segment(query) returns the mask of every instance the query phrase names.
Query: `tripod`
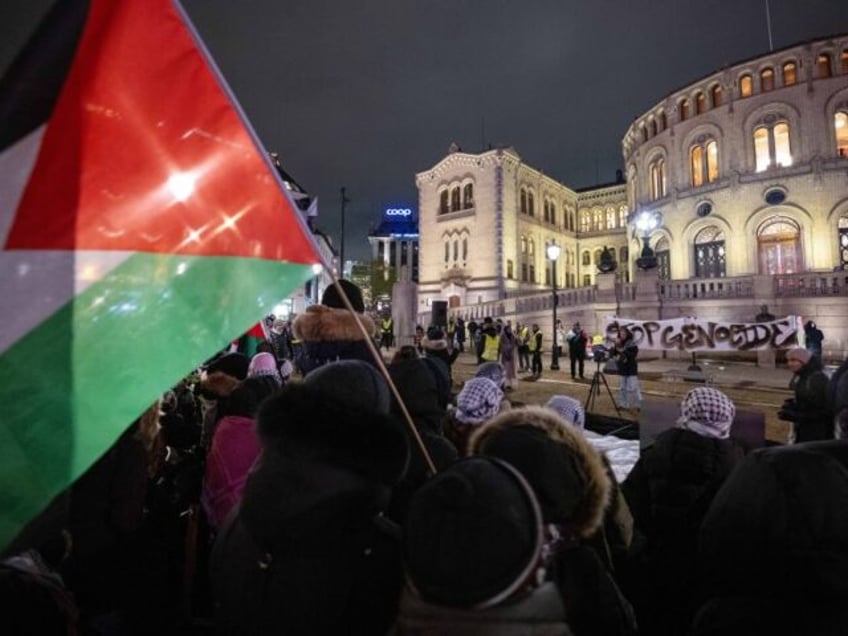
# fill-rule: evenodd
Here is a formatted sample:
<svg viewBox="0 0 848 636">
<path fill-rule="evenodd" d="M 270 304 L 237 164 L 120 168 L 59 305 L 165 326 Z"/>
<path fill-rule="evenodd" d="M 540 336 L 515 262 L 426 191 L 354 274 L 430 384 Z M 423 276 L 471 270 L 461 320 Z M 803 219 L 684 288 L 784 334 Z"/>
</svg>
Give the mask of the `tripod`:
<svg viewBox="0 0 848 636">
<path fill-rule="evenodd" d="M 595 405 L 595 400 L 600 393 L 601 382 L 602 382 L 619 417 L 621 417 L 621 411 L 614 398 L 611 390 L 604 374 L 601 370 L 601 361 L 596 361 L 596 368 L 584 407 L 584 411 L 587 415 Z"/>
</svg>

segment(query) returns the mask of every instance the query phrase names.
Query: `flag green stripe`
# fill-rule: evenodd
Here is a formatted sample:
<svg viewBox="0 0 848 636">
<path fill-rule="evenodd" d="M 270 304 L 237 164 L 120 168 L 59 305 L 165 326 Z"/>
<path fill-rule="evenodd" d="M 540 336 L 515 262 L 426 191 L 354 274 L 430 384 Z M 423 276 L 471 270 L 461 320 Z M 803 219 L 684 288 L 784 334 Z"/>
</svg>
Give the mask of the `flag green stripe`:
<svg viewBox="0 0 848 636">
<path fill-rule="evenodd" d="M 0 546 L 4 545 L 60 491 L 89 467 L 115 440 L 120 433 L 162 393 L 190 372 L 193 368 L 250 327 L 313 274 L 309 265 L 229 257 L 193 257 L 139 253 L 134 255 L 27 334 L 0 357 L 0 443 L 5 460 L 0 467 Z"/>
</svg>

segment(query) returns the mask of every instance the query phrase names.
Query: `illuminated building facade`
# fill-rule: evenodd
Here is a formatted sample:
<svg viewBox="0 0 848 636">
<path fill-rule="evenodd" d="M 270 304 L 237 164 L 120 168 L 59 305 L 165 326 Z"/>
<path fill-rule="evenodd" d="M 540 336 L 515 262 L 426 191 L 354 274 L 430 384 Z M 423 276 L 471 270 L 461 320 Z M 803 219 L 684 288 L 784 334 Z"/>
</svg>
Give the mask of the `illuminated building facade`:
<svg viewBox="0 0 848 636">
<path fill-rule="evenodd" d="M 392 276 L 397 280 L 406 279 L 413 282 L 419 282 L 419 227 L 417 215 L 413 209 L 406 207 L 392 207 L 384 210 L 379 224 L 367 236 L 372 249 L 372 265 L 382 268 L 383 276 L 387 281 Z"/>
</svg>

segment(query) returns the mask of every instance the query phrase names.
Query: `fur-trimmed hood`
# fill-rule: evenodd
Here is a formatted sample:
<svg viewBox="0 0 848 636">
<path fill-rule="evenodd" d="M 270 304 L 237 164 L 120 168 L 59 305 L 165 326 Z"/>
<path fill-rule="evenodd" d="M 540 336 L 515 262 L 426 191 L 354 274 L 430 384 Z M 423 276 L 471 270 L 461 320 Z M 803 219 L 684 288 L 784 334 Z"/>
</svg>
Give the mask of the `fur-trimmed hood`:
<svg viewBox="0 0 848 636">
<path fill-rule="evenodd" d="M 531 406 L 506 411 L 489 420 L 473 433 L 469 442 L 469 454 L 483 454 L 498 457 L 512 464 L 523 473 L 533 487 L 542 508 L 545 522 L 568 526 L 579 538 L 590 537 L 603 523 L 605 511 L 609 504 L 612 486 L 602 458 L 585 439 L 581 432 L 569 426 L 557 414 L 546 408 Z"/>
<path fill-rule="evenodd" d="M 292 330 L 295 337 L 304 341 L 356 341 L 365 340 L 353 314 L 348 309 L 338 309 L 320 305 L 314 305 L 307 308 L 305 312 L 297 316 L 292 325 Z M 357 314 L 364 326 L 367 333 L 373 336 L 376 332 L 376 328 L 372 319 L 367 314 Z"/>
<path fill-rule="evenodd" d="M 205 379 L 200 383 L 199 390 L 202 395 L 210 399 L 217 399 L 229 396 L 242 381 L 224 372 L 216 371 L 207 375 Z"/>
</svg>

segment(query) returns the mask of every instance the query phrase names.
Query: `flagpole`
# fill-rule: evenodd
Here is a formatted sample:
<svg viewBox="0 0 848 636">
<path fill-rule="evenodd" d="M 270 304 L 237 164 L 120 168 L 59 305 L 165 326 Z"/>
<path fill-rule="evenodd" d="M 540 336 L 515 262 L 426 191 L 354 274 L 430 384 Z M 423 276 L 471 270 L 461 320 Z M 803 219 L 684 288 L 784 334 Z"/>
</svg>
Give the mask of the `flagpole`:
<svg viewBox="0 0 848 636">
<path fill-rule="evenodd" d="M 365 342 L 381 373 L 386 381 L 402 412 L 405 421 L 424 458 L 431 475 L 436 475 L 438 471 L 409 412 L 384 363 L 382 356 L 375 346 L 372 338 L 373 334 L 369 334 L 340 283 L 338 278 L 331 268 L 326 268 L 339 295 L 347 310 L 351 312 L 360 331 L 365 337 Z"/>
<path fill-rule="evenodd" d="M 773 52 L 773 44 L 771 22 L 769 0 L 765 0 L 766 17 L 768 37 L 769 41 L 769 52 Z"/>
<path fill-rule="evenodd" d="M 340 261 L 338 270 L 341 276 L 344 277 L 344 266 L 345 262 L 344 258 L 345 238 L 345 209 L 346 203 L 350 203 L 350 199 L 346 195 L 346 188 L 342 186 L 340 190 L 341 194 L 341 225 L 340 248 Z"/>
</svg>

